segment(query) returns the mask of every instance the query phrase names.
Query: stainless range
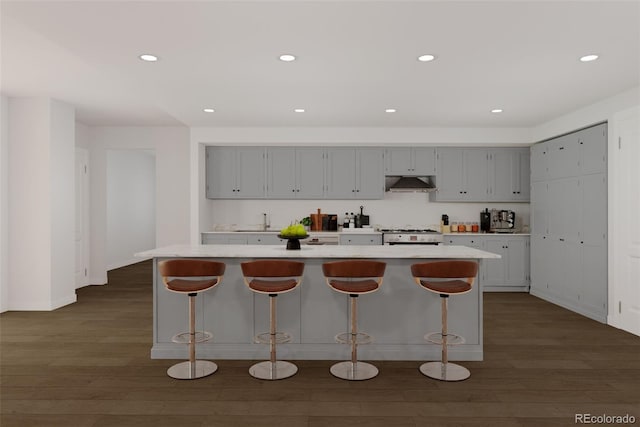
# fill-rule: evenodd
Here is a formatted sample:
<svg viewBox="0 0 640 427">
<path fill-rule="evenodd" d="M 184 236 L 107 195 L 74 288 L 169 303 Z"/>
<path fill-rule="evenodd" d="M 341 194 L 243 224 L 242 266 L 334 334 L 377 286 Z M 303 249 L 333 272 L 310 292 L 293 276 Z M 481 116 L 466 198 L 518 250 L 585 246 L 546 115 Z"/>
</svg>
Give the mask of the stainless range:
<svg viewBox="0 0 640 427">
<path fill-rule="evenodd" d="M 383 244 L 389 245 L 404 244 L 438 245 L 443 242 L 443 235 L 439 232 L 435 230 L 426 228 L 428 229 L 381 229 L 383 240 Z"/>
</svg>

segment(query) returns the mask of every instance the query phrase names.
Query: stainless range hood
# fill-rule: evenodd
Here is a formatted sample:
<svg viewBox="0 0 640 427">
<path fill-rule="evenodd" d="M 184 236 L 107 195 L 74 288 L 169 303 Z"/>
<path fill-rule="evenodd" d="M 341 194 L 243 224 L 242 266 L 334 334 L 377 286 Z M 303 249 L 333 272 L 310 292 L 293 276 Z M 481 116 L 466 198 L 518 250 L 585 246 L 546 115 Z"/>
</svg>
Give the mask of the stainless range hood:
<svg viewBox="0 0 640 427">
<path fill-rule="evenodd" d="M 434 184 L 433 186 L 433 177 L 423 176 L 425 177 L 405 176 L 387 176 L 385 184 L 386 191 L 395 192 L 431 192 L 437 190 Z"/>
</svg>

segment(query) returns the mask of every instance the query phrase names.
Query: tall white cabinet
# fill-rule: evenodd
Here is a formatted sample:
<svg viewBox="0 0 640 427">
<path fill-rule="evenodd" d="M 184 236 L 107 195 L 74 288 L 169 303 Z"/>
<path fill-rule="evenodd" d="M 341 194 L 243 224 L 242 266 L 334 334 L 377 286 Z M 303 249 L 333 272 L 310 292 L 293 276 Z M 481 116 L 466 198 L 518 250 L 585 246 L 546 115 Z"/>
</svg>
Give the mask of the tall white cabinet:
<svg viewBox="0 0 640 427">
<path fill-rule="evenodd" d="M 607 315 L 607 124 L 604 123 L 552 139 L 535 145 L 531 147 L 531 293 L 544 299 L 604 323 Z"/>
</svg>

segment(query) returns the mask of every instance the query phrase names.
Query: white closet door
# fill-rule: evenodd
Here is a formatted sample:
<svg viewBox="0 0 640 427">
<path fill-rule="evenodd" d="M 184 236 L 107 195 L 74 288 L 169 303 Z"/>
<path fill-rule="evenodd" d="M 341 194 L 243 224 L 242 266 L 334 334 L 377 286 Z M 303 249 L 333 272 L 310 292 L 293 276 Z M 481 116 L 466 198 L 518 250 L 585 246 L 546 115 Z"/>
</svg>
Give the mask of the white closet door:
<svg viewBox="0 0 640 427">
<path fill-rule="evenodd" d="M 611 274 L 610 313 L 610 324 L 640 336 L 640 220 L 640 150 L 640 106 L 617 114 L 614 119 L 614 136 L 611 148 L 613 161 L 609 166 L 610 173 L 613 178 L 610 188 L 610 218 L 614 218 L 610 223 L 610 260 L 613 267 Z"/>
</svg>

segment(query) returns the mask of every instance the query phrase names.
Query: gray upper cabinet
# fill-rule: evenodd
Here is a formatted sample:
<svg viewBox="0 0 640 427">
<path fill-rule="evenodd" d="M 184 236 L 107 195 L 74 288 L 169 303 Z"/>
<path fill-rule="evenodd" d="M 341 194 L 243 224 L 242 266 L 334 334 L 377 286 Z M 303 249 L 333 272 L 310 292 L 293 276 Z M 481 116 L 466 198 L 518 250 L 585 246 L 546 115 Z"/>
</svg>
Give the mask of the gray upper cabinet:
<svg viewBox="0 0 640 427">
<path fill-rule="evenodd" d="M 265 172 L 264 149 L 257 147 L 206 147 L 206 190 L 207 198 L 216 199 L 223 198 L 249 198 L 253 199 L 264 198 L 265 194 Z"/>
<path fill-rule="evenodd" d="M 324 197 L 325 148 L 307 148 L 275 147 L 267 149 L 267 176 L 266 197 L 272 199 L 319 199 Z"/>
<path fill-rule="evenodd" d="M 327 150 L 326 197 L 334 199 L 382 199 L 384 195 L 383 149 L 353 148 L 331 148 Z"/>
<path fill-rule="evenodd" d="M 580 174 L 580 157 L 579 152 L 580 148 L 578 138 L 575 134 L 568 134 L 555 139 L 548 142 L 548 155 L 547 162 L 549 179 L 556 179 L 576 176 Z"/>
<path fill-rule="evenodd" d="M 436 167 L 436 149 L 433 147 L 399 147 L 395 148 L 389 148 L 385 150 L 385 175 L 408 176 L 426 176 L 435 175 Z"/>
<path fill-rule="evenodd" d="M 581 164 L 582 174 L 606 173 L 607 145 L 602 143 L 602 140 L 607 138 L 607 123 L 595 126 L 579 131 L 577 137 L 581 152 Z"/>
<path fill-rule="evenodd" d="M 530 169 L 531 173 L 530 176 L 532 182 L 536 182 L 546 180 L 548 177 L 547 154 L 548 146 L 547 148 L 547 143 L 539 143 L 534 145 L 530 149 Z"/>
<path fill-rule="evenodd" d="M 489 191 L 488 200 L 498 202 L 529 201 L 530 197 L 530 168 L 529 164 L 530 156 L 528 148 L 506 148 L 502 149 L 493 149 L 489 150 Z"/>
<path fill-rule="evenodd" d="M 437 201 L 459 201 L 463 199 L 464 176 L 462 172 L 463 164 L 463 149 L 453 148 L 439 148 L 437 152 L 437 170 L 436 181 L 437 191 L 429 195 Z"/>
<path fill-rule="evenodd" d="M 482 149 L 442 148 L 437 150 L 437 166 L 436 185 L 438 190 L 430 194 L 435 201 L 488 201 L 488 150 Z"/>
</svg>

